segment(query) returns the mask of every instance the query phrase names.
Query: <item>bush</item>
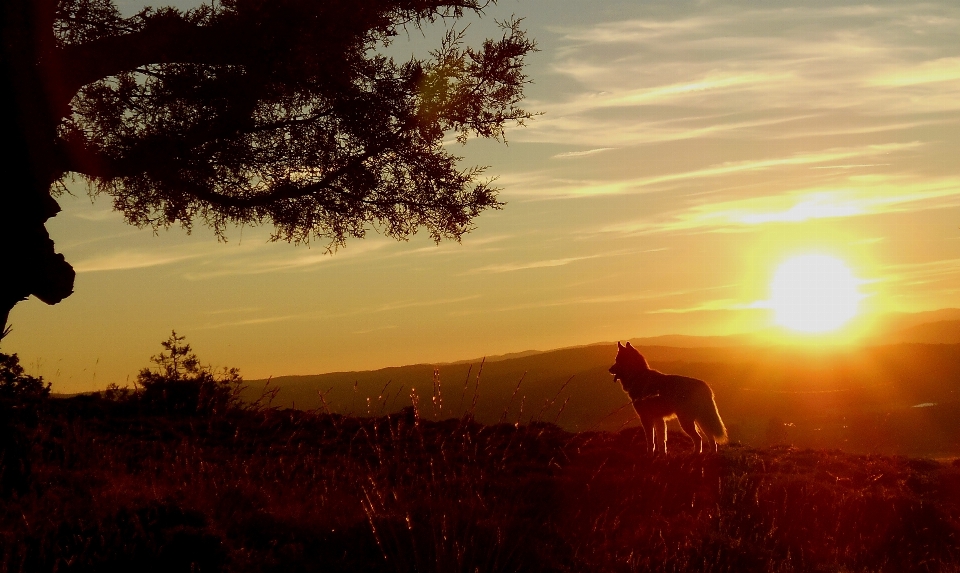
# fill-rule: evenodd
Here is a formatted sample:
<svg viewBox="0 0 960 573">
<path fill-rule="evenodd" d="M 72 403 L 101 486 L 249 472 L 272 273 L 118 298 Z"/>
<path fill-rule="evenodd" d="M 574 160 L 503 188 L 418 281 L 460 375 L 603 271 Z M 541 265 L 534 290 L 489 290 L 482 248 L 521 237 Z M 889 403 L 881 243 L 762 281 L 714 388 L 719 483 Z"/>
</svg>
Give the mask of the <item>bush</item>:
<svg viewBox="0 0 960 573">
<path fill-rule="evenodd" d="M 7 496 L 13 492 L 22 493 L 28 489 L 32 474 L 30 455 L 31 445 L 33 441 L 33 430 L 37 422 L 37 404 L 49 397 L 51 384 L 43 381 L 42 377 L 34 377 L 25 374 L 16 354 L 11 355 L 0 353 L 0 495 Z"/>
<path fill-rule="evenodd" d="M 11 355 L 0 353 L 0 398 L 19 401 L 27 401 L 44 399 L 48 397 L 50 393 L 51 383 L 44 384 L 43 378 L 26 375 L 23 368 L 19 362 L 18 354 Z"/>
<path fill-rule="evenodd" d="M 151 409 L 162 413 L 206 416 L 220 414 L 242 405 L 239 396 L 243 379 L 237 368 L 225 368 L 220 372 L 216 372 L 210 367 L 201 364 L 189 345 L 184 343 L 185 337 L 178 336 L 174 330 L 168 339 L 161 344 L 166 351 L 150 358 L 156 367 L 141 369 L 136 381 L 141 390 L 134 395 Z M 108 388 L 107 396 L 124 397 L 126 393 L 115 387 Z"/>
</svg>

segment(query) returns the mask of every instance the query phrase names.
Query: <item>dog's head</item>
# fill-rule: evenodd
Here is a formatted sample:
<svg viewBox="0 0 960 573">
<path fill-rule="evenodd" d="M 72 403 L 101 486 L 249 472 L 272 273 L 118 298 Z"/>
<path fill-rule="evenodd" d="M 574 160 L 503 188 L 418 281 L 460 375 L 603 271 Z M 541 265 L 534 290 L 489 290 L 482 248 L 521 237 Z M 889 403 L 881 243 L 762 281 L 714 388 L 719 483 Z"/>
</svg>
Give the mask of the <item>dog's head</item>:
<svg viewBox="0 0 960 573">
<path fill-rule="evenodd" d="M 609 372 L 614 375 L 614 380 L 623 382 L 626 376 L 634 376 L 650 369 L 643 356 L 628 342 L 624 346 L 618 341 L 618 350 L 614 364 L 609 368 Z"/>
</svg>

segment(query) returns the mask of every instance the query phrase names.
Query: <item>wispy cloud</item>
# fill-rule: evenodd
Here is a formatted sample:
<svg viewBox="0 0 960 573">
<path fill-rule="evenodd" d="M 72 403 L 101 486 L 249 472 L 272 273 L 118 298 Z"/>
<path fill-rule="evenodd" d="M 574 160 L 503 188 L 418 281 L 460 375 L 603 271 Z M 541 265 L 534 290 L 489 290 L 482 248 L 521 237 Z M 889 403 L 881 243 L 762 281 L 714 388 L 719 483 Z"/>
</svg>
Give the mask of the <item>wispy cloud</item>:
<svg viewBox="0 0 960 573">
<path fill-rule="evenodd" d="M 850 217 L 923 210 L 957 205 L 960 201 L 960 177 L 920 180 L 910 180 L 903 177 L 850 177 L 847 182 L 849 187 L 842 189 L 808 189 L 767 196 L 704 203 L 656 218 L 625 222 L 603 227 L 600 232 L 630 235 L 662 233 L 717 231 L 770 224 L 799 223 L 816 219 Z"/>
<path fill-rule="evenodd" d="M 599 148 L 581 151 L 566 152 L 554 155 L 550 158 L 554 159 L 573 158 L 586 156 L 595 155 L 602 152 L 614 149 L 609 147 L 602 147 L 604 148 Z"/>
<path fill-rule="evenodd" d="M 604 195 L 615 195 L 656 191 L 666 185 L 697 180 L 715 179 L 752 172 L 801 167 L 810 167 L 859 158 L 882 157 L 897 153 L 912 151 L 924 146 L 920 141 L 896 143 L 874 144 L 852 147 L 826 149 L 812 152 L 799 152 L 785 156 L 733 161 L 688 170 L 636 178 L 601 181 L 551 179 L 548 174 L 528 174 L 516 180 L 509 176 L 503 179 L 509 185 L 512 192 L 543 197 L 590 197 Z"/>
<path fill-rule="evenodd" d="M 399 302 L 389 303 L 372 309 L 373 312 L 382 312 L 399 310 L 411 308 L 418 308 L 462 303 L 473 300 L 479 299 L 481 295 L 473 295 L 469 296 L 438 299 L 420 300 Z"/>
<path fill-rule="evenodd" d="M 78 210 L 71 213 L 73 217 L 86 221 L 95 222 L 118 220 L 118 221 L 122 219 L 122 215 L 111 209 L 98 209 L 91 208 L 83 210 Z"/>
<path fill-rule="evenodd" d="M 647 314 L 684 314 L 702 312 L 731 311 L 737 311 L 768 308 L 770 306 L 764 301 L 744 302 L 733 299 L 719 299 L 707 301 L 687 307 L 673 308 L 666 308 L 647 311 Z"/>
<path fill-rule="evenodd" d="M 918 65 L 906 66 L 885 70 L 867 80 L 868 85 L 880 87 L 898 87 L 947 82 L 960 82 L 960 57 L 948 57 L 922 62 Z"/>
<path fill-rule="evenodd" d="M 457 256 L 469 253 L 490 252 L 502 250 L 505 243 L 509 244 L 511 240 L 516 239 L 520 234 L 512 233 L 510 234 L 500 234 L 481 237 L 470 235 L 463 238 L 461 242 L 447 241 L 422 247 L 400 251 L 393 255 L 397 257 L 405 257 L 421 255 L 435 256 L 440 255 L 452 255 Z"/>
<path fill-rule="evenodd" d="M 668 291 L 637 292 L 621 293 L 606 295 L 573 297 L 560 300 L 537 301 L 537 302 L 480 309 L 462 309 L 451 312 L 449 316 L 462 316 L 492 312 L 515 312 L 540 308 L 551 308 L 584 305 L 605 305 L 629 303 L 675 298 L 736 287 L 736 284 L 724 284 L 704 288 L 684 289 Z"/>
<path fill-rule="evenodd" d="M 881 268 L 881 281 L 893 283 L 925 284 L 955 277 L 960 274 L 960 258 L 948 258 L 922 262 L 887 265 Z"/>
<path fill-rule="evenodd" d="M 313 321 L 354 316 L 377 314 L 393 311 L 415 308 L 419 308 L 457 304 L 480 298 L 478 294 L 470 296 L 422 300 L 408 300 L 367 307 L 355 307 L 348 311 L 336 313 L 311 311 L 292 313 L 284 313 L 265 316 L 257 316 L 204 324 L 195 328 L 197 330 L 207 330 L 267 324 L 291 321 Z M 229 309 L 227 310 L 204 313 L 210 315 L 232 313 L 230 312 L 244 313 L 248 309 Z M 384 328 L 378 327 L 371 330 L 362 331 L 357 333 L 370 332 Z M 248 310 L 253 311 L 260 310 L 255 308 Z"/>
<path fill-rule="evenodd" d="M 318 248 L 309 249 L 285 244 L 257 244 L 247 247 L 243 255 L 221 260 L 202 270 L 192 270 L 184 275 L 188 280 L 204 280 L 229 276 L 239 276 L 301 271 L 308 271 L 320 265 L 360 258 L 397 243 L 384 239 L 369 238 L 361 241 L 354 241 L 346 248 L 341 249 L 334 253 Z"/>
<path fill-rule="evenodd" d="M 682 180 L 708 178 L 781 167 L 801 166 L 845 160 L 852 158 L 884 155 L 889 153 L 917 148 L 923 144 L 919 142 L 869 145 L 853 148 L 830 149 L 811 153 L 799 153 L 784 157 L 731 162 L 700 169 L 645 178 L 630 182 L 630 186 L 641 187 Z"/>
<path fill-rule="evenodd" d="M 598 254 L 552 259 L 488 265 L 472 269 L 462 274 L 465 275 L 495 273 L 502 273 L 533 269 L 548 268 L 563 266 L 580 261 L 621 256 L 636 252 L 632 250 L 611 250 Z"/>
<path fill-rule="evenodd" d="M 200 253 L 165 254 L 157 252 L 134 251 L 130 250 L 111 253 L 82 260 L 73 264 L 75 271 L 79 273 L 110 271 L 118 271 L 145 268 L 175 263 L 199 257 Z"/>
<path fill-rule="evenodd" d="M 906 128 L 919 114 L 960 113 L 960 51 L 954 33 L 960 22 L 960 7 L 946 3 L 881 6 L 875 10 L 847 10 L 825 5 L 796 8 L 746 8 L 742 5 L 704 5 L 700 13 L 600 23 L 580 27 L 552 29 L 561 39 L 552 70 L 583 87 L 565 99 L 533 103 L 547 115 L 516 135 L 514 140 L 564 143 L 575 133 L 579 143 L 598 147 L 723 136 L 744 131 L 753 139 L 782 138 L 785 131 L 777 127 L 797 116 L 808 119 L 825 118 L 836 112 L 858 119 L 832 128 L 836 135 Z M 733 112 L 726 119 L 654 125 L 654 121 L 714 115 L 722 111 Z"/>
<path fill-rule="evenodd" d="M 571 263 L 592 258 L 597 258 L 597 256 L 584 256 L 580 257 L 573 257 L 516 263 L 489 265 L 473 269 L 463 274 L 473 274 L 502 273 L 523 270 L 564 266 Z"/>
<path fill-rule="evenodd" d="M 212 323 L 210 323 L 194 327 L 193 330 L 211 330 L 223 328 L 230 328 L 275 323 L 296 320 L 302 320 L 316 317 L 307 316 L 304 312 L 294 314 L 285 314 L 269 316 L 257 317 Z"/>
</svg>

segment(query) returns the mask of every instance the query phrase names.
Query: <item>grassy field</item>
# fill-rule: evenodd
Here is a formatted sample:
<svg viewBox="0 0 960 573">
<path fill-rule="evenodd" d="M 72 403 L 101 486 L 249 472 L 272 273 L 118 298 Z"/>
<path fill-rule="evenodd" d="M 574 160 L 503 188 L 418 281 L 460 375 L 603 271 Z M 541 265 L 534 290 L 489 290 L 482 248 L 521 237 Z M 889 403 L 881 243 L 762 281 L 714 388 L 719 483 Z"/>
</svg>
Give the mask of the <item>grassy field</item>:
<svg viewBox="0 0 960 573">
<path fill-rule="evenodd" d="M 672 435 L 669 455 L 656 457 L 642 453 L 640 430 L 570 433 L 548 423 L 483 425 L 468 418 L 430 421 L 412 407 L 390 416 L 352 417 L 284 409 L 240 408 L 205 416 L 156 412 L 137 402 L 85 396 L 4 405 L 2 497 L 0 501 L 0 571 L 286 571 L 572 571 L 960 571 L 960 466 L 948 462 L 779 447 L 758 450 L 729 444 L 717 455 L 696 456 L 683 436 Z M 428 410 L 429 396 L 417 406 Z"/>
</svg>

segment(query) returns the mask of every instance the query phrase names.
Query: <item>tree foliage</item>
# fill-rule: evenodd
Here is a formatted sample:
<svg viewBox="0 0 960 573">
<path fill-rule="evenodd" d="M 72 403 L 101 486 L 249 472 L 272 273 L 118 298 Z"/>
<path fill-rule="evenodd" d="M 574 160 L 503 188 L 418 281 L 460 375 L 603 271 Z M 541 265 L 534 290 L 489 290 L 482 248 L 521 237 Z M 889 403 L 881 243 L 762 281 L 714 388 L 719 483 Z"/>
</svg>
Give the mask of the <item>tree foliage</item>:
<svg viewBox="0 0 960 573">
<path fill-rule="evenodd" d="M 50 382 L 44 383 L 43 377 L 36 377 L 28 375 L 20 364 L 18 355 L 0 353 L 0 399 L 20 401 L 29 401 L 47 398 L 50 393 L 51 386 Z"/>
<path fill-rule="evenodd" d="M 170 337 L 161 343 L 165 350 L 150 358 L 155 367 L 142 369 L 136 379 L 141 391 L 135 396 L 152 410 L 174 414 L 197 415 L 209 415 L 222 414 L 232 408 L 239 407 L 241 403 L 239 395 L 243 380 L 237 368 L 224 368 L 219 374 L 209 366 L 202 365 L 189 344 L 184 343 L 185 338 L 172 331 Z"/>
<path fill-rule="evenodd" d="M 2 12 L 3 42 L 0 89 L 20 115 L 5 118 L 10 138 L 28 151 L 11 169 L 30 172 L 4 189 L 0 201 L 31 216 L 14 220 L 23 249 L 0 254 L 33 278 L 0 286 L 0 299 L 39 293 L 47 285 L 46 302 L 56 302 L 71 292 L 73 276 L 38 226 L 59 209 L 49 196 L 66 177 L 78 175 L 90 182 L 94 194 L 108 195 L 127 221 L 137 226 L 210 225 L 220 236 L 235 223 L 272 225 L 275 239 L 297 242 L 320 240 L 330 250 L 373 229 L 402 240 L 423 229 L 435 240 L 461 238 L 481 211 L 500 207 L 497 189 L 479 167 L 464 167 L 445 143 L 449 136 L 463 142 L 473 136 L 503 140 L 505 127 L 532 117 L 520 107 L 526 82 L 524 59 L 536 48 L 515 19 L 501 23 L 502 34 L 476 48 L 467 46 L 455 23 L 468 12 L 482 13 L 487 2 L 477 0 L 222 0 L 184 11 L 173 8 L 148 9 L 124 18 L 110 0 L 7 0 Z M 397 61 L 379 50 L 399 34 L 435 21 L 445 21 L 450 31 L 429 57 Z"/>
</svg>

